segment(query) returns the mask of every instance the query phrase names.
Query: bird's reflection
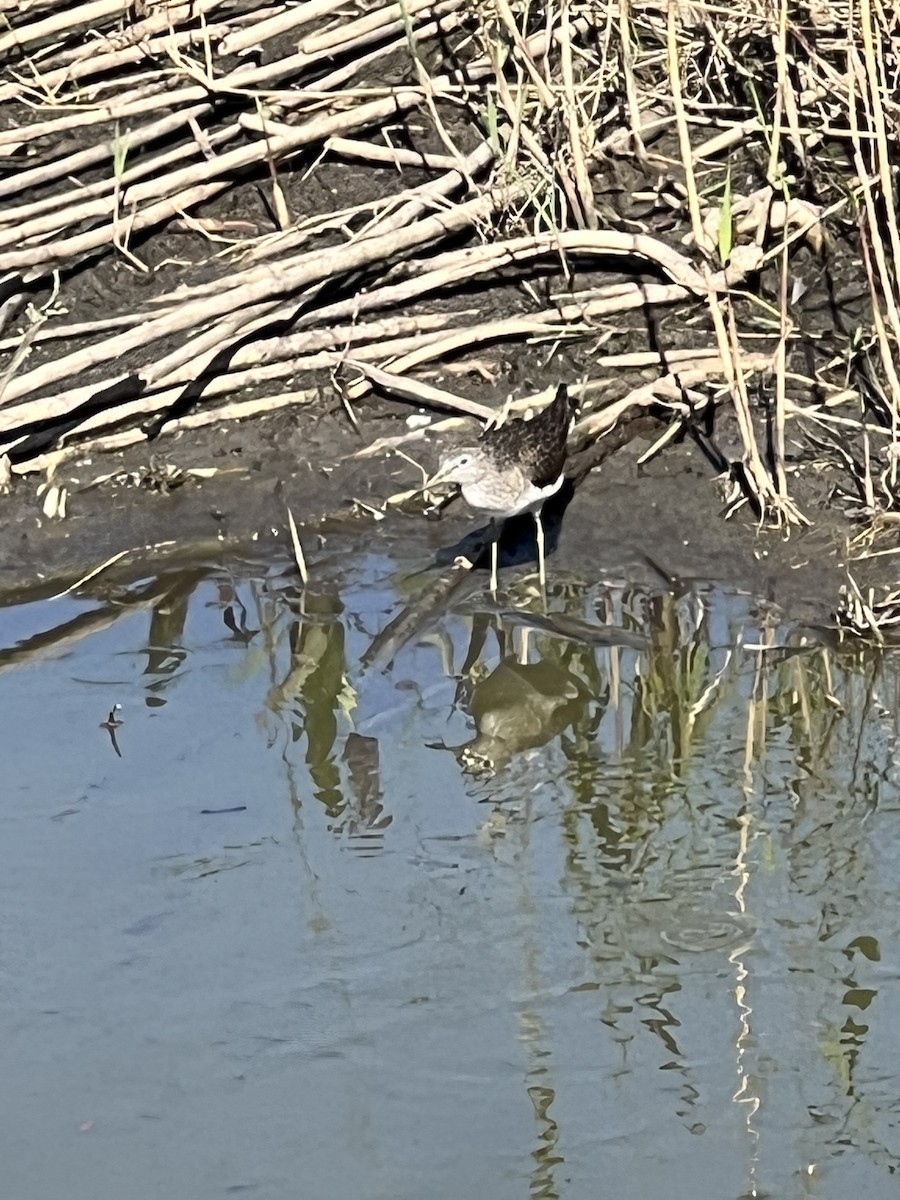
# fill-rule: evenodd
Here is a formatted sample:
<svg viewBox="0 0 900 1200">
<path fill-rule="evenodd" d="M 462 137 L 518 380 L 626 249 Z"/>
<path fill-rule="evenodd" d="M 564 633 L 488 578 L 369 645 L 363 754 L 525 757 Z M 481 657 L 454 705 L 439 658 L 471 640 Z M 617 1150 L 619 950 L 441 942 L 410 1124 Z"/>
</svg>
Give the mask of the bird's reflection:
<svg viewBox="0 0 900 1200">
<path fill-rule="evenodd" d="M 545 745 L 584 716 L 591 697 L 590 691 L 578 677 L 561 663 L 548 658 L 535 663 L 524 663 L 507 656 L 486 677 L 472 684 L 465 699 L 465 706 L 475 726 L 476 734 L 470 741 L 455 747 L 440 747 L 452 749 L 462 769 L 470 774 L 490 775 L 506 766 L 516 755 Z"/>
</svg>

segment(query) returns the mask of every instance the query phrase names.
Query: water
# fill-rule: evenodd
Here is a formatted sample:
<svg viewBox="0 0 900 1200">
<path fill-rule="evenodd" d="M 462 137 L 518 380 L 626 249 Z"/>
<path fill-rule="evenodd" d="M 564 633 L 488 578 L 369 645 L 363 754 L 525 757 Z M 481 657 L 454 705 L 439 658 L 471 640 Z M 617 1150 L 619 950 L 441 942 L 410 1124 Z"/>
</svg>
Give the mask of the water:
<svg viewBox="0 0 900 1200">
<path fill-rule="evenodd" d="M 345 535 L 311 560 L 311 588 L 301 591 L 288 564 L 206 562 L 116 589 L 10 606 L 0 611 L 0 715 L 4 729 L 0 965 L 2 1195 L 9 1200 L 148 1200 L 160 1197 L 520 1198 L 817 1196 L 894 1197 L 900 1152 L 900 922 L 896 660 L 832 652 L 747 596 L 699 584 L 677 597 L 658 589 L 561 579 L 550 564 L 551 611 L 629 630 L 624 645 L 595 645 L 532 629 L 523 654 L 521 628 L 491 612 L 478 578 L 434 604 L 435 575 Z"/>
</svg>

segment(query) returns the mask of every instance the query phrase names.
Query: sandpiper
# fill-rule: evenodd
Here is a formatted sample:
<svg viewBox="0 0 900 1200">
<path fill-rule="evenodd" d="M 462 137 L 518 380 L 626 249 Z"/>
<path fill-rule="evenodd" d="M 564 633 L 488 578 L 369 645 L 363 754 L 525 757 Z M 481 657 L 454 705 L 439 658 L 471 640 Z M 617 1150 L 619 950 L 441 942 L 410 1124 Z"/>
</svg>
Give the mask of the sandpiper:
<svg viewBox="0 0 900 1200">
<path fill-rule="evenodd" d="M 464 499 L 471 507 L 489 513 L 492 526 L 491 553 L 491 591 L 496 594 L 499 530 L 494 524 L 524 512 L 532 512 L 535 520 L 540 586 L 545 587 L 545 547 L 541 511 L 545 502 L 559 490 L 563 484 L 567 439 L 573 425 L 578 404 L 569 394 L 565 384 L 560 384 L 553 401 L 532 419 L 514 418 L 484 430 L 476 445 L 458 448 L 444 458 L 435 474 L 425 484 L 426 489 L 441 483 L 459 484 Z"/>
</svg>

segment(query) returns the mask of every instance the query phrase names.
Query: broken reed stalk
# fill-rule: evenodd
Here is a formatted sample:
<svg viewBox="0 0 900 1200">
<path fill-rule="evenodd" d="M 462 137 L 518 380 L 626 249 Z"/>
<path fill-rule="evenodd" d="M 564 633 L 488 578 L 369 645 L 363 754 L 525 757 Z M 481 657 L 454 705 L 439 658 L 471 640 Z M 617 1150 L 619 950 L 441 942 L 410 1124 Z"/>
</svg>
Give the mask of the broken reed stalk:
<svg viewBox="0 0 900 1200">
<path fill-rule="evenodd" d="M 875 144 L 863 139 L 855 102 L 848 106 L 854 159 L 862 190 L 865 225 L 861 230 L 861 243 L 881 364 L 890 389 L 893 441 L 897 442 L 900 423 L 900 378 L 896 365 L 897 347 L 900 343 L 900 287 L 896 274 L 896 254 L 900 253 L 900 244 L 895 211 L 897 200 L 889 168 L 890 154 L 878 131 L 885 132 L 878 72 L 871 81 L 852 42 L 848 52 L 848 71 L 860 91 L 868 127 L 876 127 Z M 871 9 L 867 2 L 860 7 L 867 66 L 874 67 L 871 52 Z M 890 248 L 885 246 L 882 231 L 883 224 L 880 212 L 889 209 L 887 219 Z M 880 184 L 880 207 L 870 173 L 874 167 Z M 882 316 L 882 303 L 886 308 L 893 341 L 889 338 Z M 891 466 L 895 476 L 896 455 Z"/>
<path fill-rule="evenodd" d="M 778 22 L 775 57 L 777 72 L 774 113 L 770 141 L 768 179 L 773 188 L 780 187 L 786 206 L 790 202 L 789 186 L 782 167 L 781 150 L 781 116 L 787 112 L 794 148 L 802 160 L 805 153 L 798 127 L 796 103 L 788 71 L 788 55 L 787 32 L 788 9 L 787 0 L 778 0 Z M 780 497 L 787 497 L 788 492 L 785 466 L 786 352 L 790 326 L 788 281 L 790 256 L 787 241 L 783 239 L 780 269 L 779 300 L 779 336 L 776 350 L 775 369 L 775 411 L 772 442 L 773 471 L 776 490 Z"/>
<path fill-rule="evenodd" d="M 307 587 L 309 579 L 308 570 L 304 553 L 300 539 L 296 523 L 291 509 L 288 507 L 287 511 L 290 534 L 295 560 L 301 578 L 302 586 Z"/>
<path fill-rule="evenodd" d="M 712 274 L 704 265 L 704 274 L 709 285 L 707 300 L 729 385 L 742 439 L 747 470 L 745 478 L 751 487 L 762 517 L 766 516 L 767 510 L 771 505 L 791 523 L 802 520 L 800 514 L 788 500 L 784 490 L 774 485 L 759 451 L 744 375 L 739 365 L 742 356 L 733 306 L 728 295 L 720 298 L 712 284 Z M 679 6 L 676 0 L 668 0 L 666 28 L 667 65 L 673 100 L 674 112 L 694 244 L 706 255 L 711 254 L 715 247 L 702 219 L 686 112 L 681 85 L 681 66 L 678 45 L 678 22 Z"/>
</svg>

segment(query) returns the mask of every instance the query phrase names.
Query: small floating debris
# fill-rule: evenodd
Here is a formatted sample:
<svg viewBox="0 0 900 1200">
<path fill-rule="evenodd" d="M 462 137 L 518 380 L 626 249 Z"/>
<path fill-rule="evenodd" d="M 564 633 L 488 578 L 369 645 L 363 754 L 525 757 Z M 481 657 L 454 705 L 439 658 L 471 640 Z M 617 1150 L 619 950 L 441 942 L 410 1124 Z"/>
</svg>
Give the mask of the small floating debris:
<svg viewBox="0 0 900 1200">
<path fill-rule="evenodd" d="M 105 721 L 101 722 L 99 727 L 107 731 L 113 748 L 118 757 L 123 758 L 116 736 L 116 732 L 122 725 L 124 721 L 116 715 L 122 711 L 122 705 L 116 702 L 110 710 L 108 716 Z"/>
</svg>

